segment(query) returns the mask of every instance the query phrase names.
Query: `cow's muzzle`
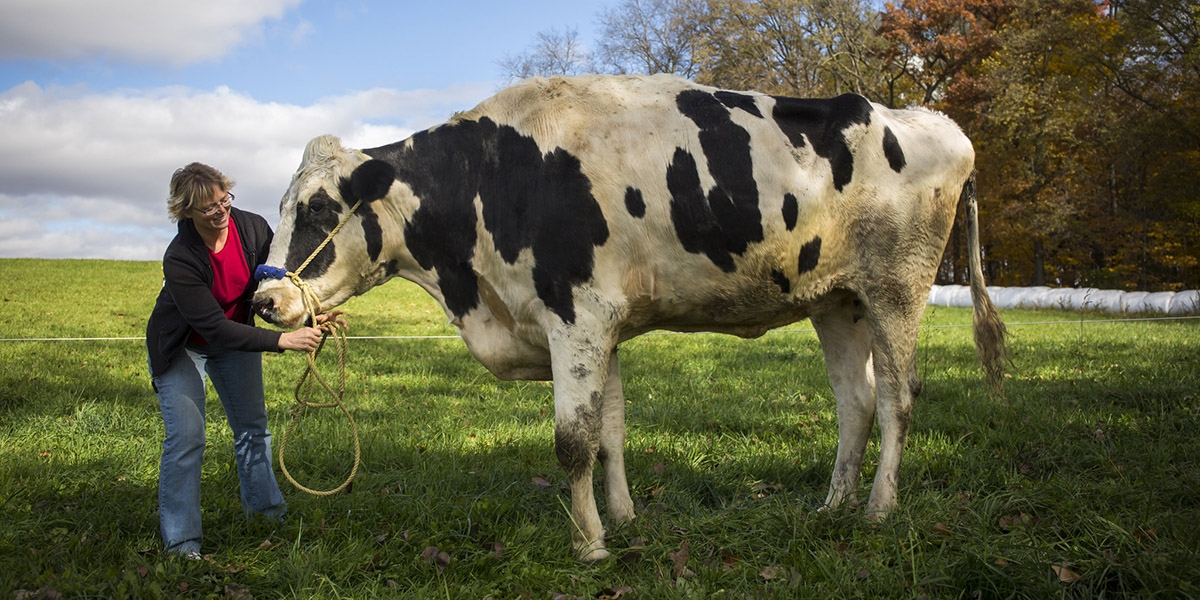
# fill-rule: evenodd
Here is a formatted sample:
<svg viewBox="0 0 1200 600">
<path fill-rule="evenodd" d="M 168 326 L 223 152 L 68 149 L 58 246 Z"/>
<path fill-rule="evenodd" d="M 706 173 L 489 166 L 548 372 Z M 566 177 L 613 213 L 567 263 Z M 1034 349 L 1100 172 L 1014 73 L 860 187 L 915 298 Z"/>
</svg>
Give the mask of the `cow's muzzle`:
<svg viewBox="0 0 1200 600">
<path fill-rule="evenodd" d="M 277 317 L 275 310 L 275 301 L 273 297 L 266 295 L 258 295 L 252 300 L 251 307 L 253 311 L 265 320 L 273 324 L 278 324 Z"/>
</svg>

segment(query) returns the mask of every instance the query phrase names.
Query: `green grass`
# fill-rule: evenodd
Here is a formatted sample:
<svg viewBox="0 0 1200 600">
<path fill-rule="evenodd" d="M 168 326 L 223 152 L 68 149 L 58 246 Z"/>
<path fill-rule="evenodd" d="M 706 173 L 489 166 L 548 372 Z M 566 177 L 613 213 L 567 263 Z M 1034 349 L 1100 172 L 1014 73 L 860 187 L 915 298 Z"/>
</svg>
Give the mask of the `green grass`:
<svg viewBox="0 0 1200 600">
<path fill-rule="evenodd" d="M 627 598 L 1200 597 L 1200 376 L 1200 321 L 1098 323 L 1099 314 L 1005 311 L 1008 323 L 1072 320 L 1071 324 L 1012 326 L 1013 369 L 1004 400 L 989 397 L 976 367 L 969 327 L 923 329 L 918 360 L 924 384 L 901 472 L 900 510 L 882 524 L 872 524 L 853 508 L 819 514 L 836 448 L 836 413 L 814 333 L 772 333 L 754 341 L 714 335 L 642 336 L 621 346 L 629 431 L 626 458 L 639 517 L 633 526 L 609 531 L 615 558 L 590 567 L 569 559 L 568 492 L 552 448 L 552 397 L 547 383 L 498 381 L 471 358 L 459 340 L 350 340 L 349 397 L 362 439 L 363 465 L 350 493 L 316 499 L 283 484 L 291 513 L 282 525 L 246 520 L 240 512 L 230 433 L 211 393 L 203 492 L 206 561 L 188 562 L 162 556 L 155 510 L 161 424 L 141 341 L 0 342 L 0 599 L 21 597 L 17 589 L 73 597 L 567 598 L 622 594 Z M 0 260 L 1 337 L 140 337 L 162 280 L 157 262 Z M 397 280 L 347 304 L 354 336 L 453 334 L 438 306 L 415 286 Z M 349 473 L 353 458 L 348 423 L 334 410 L 310 414 L 288 446 L 288 465 L 302 483 L 331 488 Z M 305 359 L 289 353 L 264 360 L 276 448 L 288 420 L 292 388 Z M 929 325 L 969 324 L 969 310 L 938 308 L 927 313 Z M 444 569 L 422 556 L 433 545 L 452 559 Z M 875 456 L 869 454 L 860 493 L 867 494 Z"/>
</svg>

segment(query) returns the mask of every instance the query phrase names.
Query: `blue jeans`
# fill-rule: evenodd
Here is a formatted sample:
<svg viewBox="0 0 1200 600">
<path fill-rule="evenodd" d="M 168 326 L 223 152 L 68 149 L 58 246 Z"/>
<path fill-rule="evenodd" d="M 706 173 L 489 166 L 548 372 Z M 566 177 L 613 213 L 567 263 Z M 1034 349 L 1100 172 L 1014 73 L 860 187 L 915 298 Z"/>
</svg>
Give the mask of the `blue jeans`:
<svg viewBox="0 0 1200 600">
<path fill-rule="evenodd" d="M 261 353 L 226 350 L 208 347 L 188 346 L 165 373 L 153 378 L 165 429 L 159 479 L 159 509 L 161 532 L 167 552 L 183 553 L 199 552 L 201 537 L 201 510 L 200 503 L 201 466 L 205 443 L 205 377 L 210 377 L 222 403 L 234 438 L 234 447 L 243 509 L 247 514 L 258 513 L 276 519 L 286 513 L 286 506 L 275 477 L 271 462 L 271 435 L 267 427 Z"/>
</svg>

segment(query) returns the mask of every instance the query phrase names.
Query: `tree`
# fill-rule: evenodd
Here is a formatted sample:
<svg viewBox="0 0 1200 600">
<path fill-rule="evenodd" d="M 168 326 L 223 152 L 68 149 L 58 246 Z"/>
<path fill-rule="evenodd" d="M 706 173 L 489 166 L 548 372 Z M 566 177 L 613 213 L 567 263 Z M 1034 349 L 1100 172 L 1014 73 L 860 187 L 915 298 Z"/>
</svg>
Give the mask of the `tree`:
<svg viewBox="0 0 1200 600">
<path fill-rule="evenodd" d="M 602 32 L 596 58 L 601 69 L 613 73 L 642 73 L 647 74 L 670 73 L 685 77 L 693 77 L 696 73 L 694 50 L 698 33 L 697 24 L 704 14 L 705 6 L 701 0 L 627 0 L 614 9 L 604 11 L 601 18 Z"/>
<path fill-rule="evenodd" d="M 529 51 L 513 56 L 507 56 L 498 63 L 503 72 L 510 80 L 527 78 L 535 76 L 576 75 L 595 70 L 590 56 L 578 38 L 578 30 L 571 28 L 560 32 L 556 29 L 538 33 L 534 44 Z"/>
<path fill-rule="evenodd" d="M 877 14 L 870 9 L 867 0 L 709 0 L 707 13 L 699 23 L 700 37 L 696 50 L 700 67 L 696 78 L 706 83 L 739 89 L 751 89 L 796 96 L 830 96 L 853 91 L 884 102 L 887 83 L 877 55 L 883 42 L 875 33 Z"/>
<path fill-rule="evenodd" d="M 953 87 L 963 95 L 968 95 L 976 83 L 973 76 L 983 61 L 998 49 L 996 33 L 1008 20 L 1013 8 L 1013 0 L 901 0 L 899 5 L 886 2 L 878 33 L 888 42 L 882 56 L 887 71 L 900 74 L 917 92 L 915 96 L 899 93 L 893 86 L 891 104 L 954 105 L 959 99 L 947 96 Z"/>
</svg>

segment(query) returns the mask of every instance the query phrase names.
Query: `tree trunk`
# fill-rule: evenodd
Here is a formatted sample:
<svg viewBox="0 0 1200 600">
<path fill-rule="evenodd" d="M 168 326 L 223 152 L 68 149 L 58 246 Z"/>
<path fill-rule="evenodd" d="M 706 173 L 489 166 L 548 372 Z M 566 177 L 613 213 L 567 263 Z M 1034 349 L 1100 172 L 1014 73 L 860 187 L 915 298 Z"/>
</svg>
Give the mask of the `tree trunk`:
<svg viewBox="0 0 1200 600">
<path fill-rule="evenodd" d="M 1045 260 L 1045 245 L 1043 240 L 1039 238 L 1034 238 L 1033 259 L 1034 263 L 1033 286 L 1046 286 Z"/>
</svg>

